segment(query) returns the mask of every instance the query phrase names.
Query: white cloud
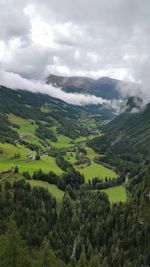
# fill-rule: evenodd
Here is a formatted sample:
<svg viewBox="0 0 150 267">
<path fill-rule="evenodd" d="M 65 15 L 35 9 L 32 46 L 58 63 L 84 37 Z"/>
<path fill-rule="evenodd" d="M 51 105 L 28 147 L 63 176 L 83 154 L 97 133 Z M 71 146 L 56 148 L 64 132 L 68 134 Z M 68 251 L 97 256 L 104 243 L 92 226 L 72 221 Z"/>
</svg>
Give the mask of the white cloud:
<svg viewBox="0 0 150 267">
<path fill-rule="evenodd" d="M 100 98 L 102 97 L 97 97 L 93 95 L 85 95 L 81 94 L 67 93 L 61 90 L 61 88 L 55 88 L 54 86 L 45 84 L 46 83 L 35 80 L 30 80 L 23 78 L 17 74 L 11 73 L 4 71 L 0 71 L 0 77 L 1 85 L 16 90 L 18 89 L 23 90 L 27 90 L 35 93 L 36 92 L 46 94 L 52 97 L 60 99 L 66 102 L 67 103 L 75 105 L 83 105 L 96 104 L 94 105 L 101 104 L 111 104 L 110 101 Z"/>
</svg>

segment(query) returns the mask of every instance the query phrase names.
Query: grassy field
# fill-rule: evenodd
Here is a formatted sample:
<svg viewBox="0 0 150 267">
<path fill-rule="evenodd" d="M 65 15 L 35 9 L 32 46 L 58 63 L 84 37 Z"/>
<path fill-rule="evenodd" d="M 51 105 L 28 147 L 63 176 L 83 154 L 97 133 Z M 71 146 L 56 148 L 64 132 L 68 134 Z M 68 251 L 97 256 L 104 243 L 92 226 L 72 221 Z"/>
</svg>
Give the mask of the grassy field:
<svg viewBox="0 0 150 267">
<path fill-rule="evenodd" d="M 92 160 L 98 155 L 93 149 L 89 147 L 85 147 L 85 148 L 87 152 L 87 157 Z"/>
<path fill-rule="evenodd" d="M 19 125 L 20 127 L 19 129 L 15 128 L 15 129 L 18 133 L 19 135 L 23 134 L 27 136 L 24 138 L 27 142 L 40 145 L 39 138 L 35 135 L 35 131 L 38 126 L 36 125 L 34 121 L 30 120 L 27 120 L 20 117 L 16 116 L 12 114 L 9 114 L 8 117 L 11 123 L 13 123 Z"/>
<path fill-rule="evenodd" d="M 81 142 L 83 142 L 87 140 L 87 137 L 83 136 L 81 136 L 75 139 L 75 141 L 76 143 Z"/>
<path fill-rule="evenodd" d="M 107 189 L 101 191 L 105 192 L 108 196 L 109 200 L 111 203 L 120 202 L 118 201 L 125 202 L 126 200 L 126 193 L 125 189 L 123 185 L 119 186 L 117 186 Z"/>
<path fill-rule="evenodd" d="M 93 178 L 93 177 L 106 178 L 104 177 L 112 178 L 116 178 L 117 176 L 117 174 L 112 170 L 107 168 L 102 165 L 96 163 L 92 163 L 91 165 L 84 168 L 78 167 L 76 167 L 76 170 L 80 171 L 80 173 L 84 174 L 86 182 L 87 182 Z"/>
<path fill-rule="evenodd" d="M 76 161 L 76 157 L 75 159 L 76 153 L 74 152 L 67 152 L 66 159 L 68 161 L 72 164 L 74 164 Z"/>
<path fill-rule="evenodd" d="M 20 117 L 18 117 L 12 114 L 9 114 L 8 117 L 12 124 L 13 123 L 14 123 L 20 126 L 20 129 L 16 129 L 19 133 L 28 134 L 34 134 L 35 132 L 36 127 L 37 129 L 37 125 L 31 120 L 24 119 Z"/>
<path fill-rule="evenodd" d="M 103 166 L 103 165 L 93 162 L 93 160 L 97 155 L 97 154 L 93 149 L 89 147 L 85 147 L 86 151 L 87 151 L 87 155 L 86 155 L 91 161 L 92 162 L 90 166 L 78 166 L 74 165 L 75 169 L 79 171 L 80 171 L 80 173 L 84 174 L 86 182 L 87 182 L 94 177 L 105 178 L 105 177 L 112 178 L 116 178 L 117 176 L 117 174 L 112 170 Z M 67 152 L 67 154 L 66 158 L 70 163 L 75 164 L 76 160 L 75 158 L 76 154 L 75 152 Z"/>
<path fill-rule="evenodd" d="M 32 155 L 34 155 L 34 152 L 28 149 L 23 146 L 17 145 L 18 146 L 14 146 L 10 144 L 0 144 L 0 148 L 2 148 L 3 152 L 3 154 L 0 154 L 0 171 L 9 169 L 13 168 L 17 165 L 19 168 L 20 172 L 27 171 L 31 174 L 33 174 L 34 171 L 39 169 L 41 168 L 44 172 L 48 172 L 51 170 L 57 174 L 61 174 L 62 172 L 62 170 L 58 167 L 56 163 L 55 158 L 48 156 L 45 155 L 41 156 L 41 159 L 37 161 L 28 159 L 27 156 Z M 14 158 L 14 154 L 19 152 L 20 156 L 19 158 Z"/>
<path fill-rule="evenodd" d="M 31 185 L 32 186 L 38 186 L 46 188 L 56 199 L 57 203 L 57 208 L 59 209 L 62 202 L 63 196 L 64 196 L 64 192 L 61 190 L 55 185 L 49 184 L 48 182 L 33 180 L 28 180 L 28 181 Z"/>
<path fill-rule="evenodd" d="M 56 148 L 65 148 L 73 146 L 73 144 L 71 144 L 72 140 L 72 139 L 66 136 L 62 135 L 61 134 L 58 138 L 58 140 L 56 144 L 55 145 Z"/>
</svg>

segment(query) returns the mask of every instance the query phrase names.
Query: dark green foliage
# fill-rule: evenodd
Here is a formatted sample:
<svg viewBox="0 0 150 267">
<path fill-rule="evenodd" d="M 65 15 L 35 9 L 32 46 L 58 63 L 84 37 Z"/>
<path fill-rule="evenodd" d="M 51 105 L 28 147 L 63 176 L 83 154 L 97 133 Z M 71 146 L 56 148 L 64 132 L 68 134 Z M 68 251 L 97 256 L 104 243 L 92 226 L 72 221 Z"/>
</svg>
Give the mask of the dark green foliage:
<svg viewBox="0 0 150 267">
<path fill-rule="evenodd" d="M 84 176 L 80 174 L 81 173 L 77 171 L 72 168 L 65 173 L 64 173 L 60 176 L 59 176 L 54 173 L 50 171 L 49 173 L 43 173 L 41 169 L 33 173 L 32 179 L 38 180 L 47 181 L 48 183 L 57 185 L 60 189 L 65 191 L 67 185 L 71 185 L 74 189 L 79 189 L 81 184 L 82 185 L 85 181 Z"/>
<path fill-rule="evenodd" d="M 7 184 L 5 187 L 5 191 L 0 193 L 0 202 L 1 216 L 0 233 L 2 233 L 5 229 L 7 221 L 13 213 L 13 217 L 16 221 L 18 226 L 21 227 L 20 230 L 23 237 L 28 240 L 28 244 L 36 247 L 40 245 L 44 237 L 48 232 L 54 225 L 56 221 L 57 216 L 56 215 L 56 202 L 54 198 L 50 195 L 46 189 L 38 187 L 31 188 L 29 184 L 22 180 L 15 183 L 11 186 L 11 184 Z"/>
<path fill-rule="evenodd" d="M 89 181 L 89 188 L 92 189 L 98 189 L 100 190 L 112 187 L 123 184 L 125 181 L 125 176 L 119 176 L 121 177 L 111 179 L 106 177 L 107 178 L 103 179 L 96 177 L 91 180 L 93 181 Z"/>
<path fill-rule="evenodd" d="M 13 216 L 20 230 L 20 235 L 15 233 L 15 238 L 12 229 L 11 233 L 16 244 L 16 250 L 12 250 L 15 258 L 15 252 L 17 249 L 17 261 L 21 258 L 25 266 L 27 258 L 29 267 L 31 259 L 33 266 L 42 266 L 42 264 L 53 266 L 63 266 L 59 259 L 60 258 L 65 262 L 74 264 L 73 266 L 87 266 L 91 267 L 96 266 L 114 266 L 123 267 L 130 266 L 134 267 L 149 266 L 150 232 L 150 216 L 148 212 L 150 203 L 149 194 L 150 183 L 149 176 L 149 168 L 146 170 L 142 168 L 139 172 L 139 179 L 136 178 L 136 183 L 130 183 L 129 186 L 131 201 L 124 204 L 120 203 L 111 206 L 105 193 L 95 192 L 90 191 L 86 185 L 80 186 L 80 190 L 73 190 L 70 185 L 67 185 L 59 216 L 56 215 L 56 202 L 45 189 L 35 187 L 31 189 L 30 185 L 22 181 L 11 184 L 7 182 L 0 191 L 0 208 L 1 212 L 0 223 L 0 246 L 3 247 L 0 257 L 4 259 L 2 255 L 11 253 L 6 249 L 10 242 L 3 243 L 3 235 L 7 230 L 7 219 Z M 37 250 L 36 254 L 31 257 L 26 248 L 27 244 L 30 252 Z M 43 174 L 39 172 L 39 179 Z M 9 239 L 7 233 L 5 239 Z M 14 257 L 10 254 L 10 260 Z M 5 267 L 9 266 L 6 261 Z M 44 239 L 47 235 L 47 241 Z"/>
<path fill-rule="evenodd" d="M 56 157 L 56 162 L 59 167 L 64 171 L 66 171 L 70 169 L 73 169 L 73 167 L 71 163 L 70 163 L 66 160 L 65 160 L 63 156 L 60 155 Z"/>
<path fill-rule="evenodd" d="M 16 225 L 14 221 L 10 221 L 9 225 L 8 226 L 8 230 L 6 234 L 1 236 L 0 237 L 0 266 L 7 267 L 9 266 L 14 267 L 28 267 L 32 266 L 31 263 L 31 257 L 29 257 L 29 255 L 28 251 L 25 247 L 25 245 L 21 238 L 18 230 Z"/>
<path fill-rule="evenodd" d="M 14 172 L 17 173 L 19 172 L 19 170 L 18 166 L 15 166 Z"/>
<path fill-rule="evenodd" d="M 46 139 L 50 139 L 51 141 L 56 142 L 57 140 L 57 139 L 52 131 L 46 127 L 47 126 L 40 124 L 42 123 L 39 123 L 39 127 L 36 129 L 35 133 L 41 140 L 45 141 Z"/>
<path fill-rule="evenodd" d="M 0 236 L 0 266 L 5 267 L 58 267 L 65 267 L 64 263 L 56 257 L 54 253 L 50 248 L 48 242 L 49 241 L 44 240 L 42 245 L 40 249 L 35 251 L 37 252 L 36 253 L 30 252 L 25 243 L 22 239 L 18 229 L 14 221 L 11 220 L 8 225 L 8 230 L 5 235 Z"/>
<path fill-rule="evenodd" d="M 16 132 L 10 128 L 10 122 L 8 120 L 7 116 L 5 115 L 0 114 L 0 142 L 5 142 L 15 144 L 15 140 L 19 139 L 18 138 L 18 136 L 17 132 Z"/>
<path fill-rule="evenodd" d="M 101 162 L 109 163 L 111 165 L 117 167 L 117 172 L 123 173 L 127 173 L 133 169 L 133 165 L 137 165 L 148 164 L 150 161 L 150 103 L 143 111 L 135 114 L 125 113 L 119 116 L 109 124 L 103 128 L 104 134 L 103 136 L 95 138 L 89 142 L 89 145 L 93 147 L 96 151 L 105 155 L 101 160 Z"/>
<path fill-rule="evenodd" d="M 38 148 L 36 151 L 35 160 L 40 160 L 40 150 Z"/>
</svg>

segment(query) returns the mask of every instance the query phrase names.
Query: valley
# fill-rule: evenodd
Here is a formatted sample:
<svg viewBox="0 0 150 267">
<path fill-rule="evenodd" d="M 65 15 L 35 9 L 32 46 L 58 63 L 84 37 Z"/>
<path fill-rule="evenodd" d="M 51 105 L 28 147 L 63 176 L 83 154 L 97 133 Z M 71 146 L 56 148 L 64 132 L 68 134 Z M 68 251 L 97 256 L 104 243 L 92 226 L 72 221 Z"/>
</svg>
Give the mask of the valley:
<svg viewBox="0 0 150 267">
<path fill-rule="evenodd" d="M 41 95 L 42 99 L 37 96 L 31 106 L 33 94 L 25 92 L 15 92 L 1 88 L 0 92 L 1 96 L 1 111 L 5 112 L 7 119 L 7 123 L 6 127 L 15 134 L 15 139 L 13 136 L 11 140 L 2 140 L 0 144 L 0 172 L 10 171 L 14 171 L 16 166 L 21 174 L 28 172 L 31 177 L 32 177 L 34 173 L 40 169 L 45 173 L 52 172 L 60 176 L 70 168 L 72 168 L 85 177 L 85 183 L 91 183 L 94 178 L 102 179 L 103 182 L 110 179 L 116 179 L 118 176 L 115 171 L 95 161 L 95 160 L 99 155 L 91 148 L 85 144 L 96 137 L 101 135 L 101 126 L 107 120 L 101 116 L 97 117 L 95 109 L 88 107 L 77 107 L 73 113 L 74 107 L 60 101 L 48 97 L 45 103 L 45 96 Z M 20 107 L 21 107 L 22 112 L 18 114 L 17 108 L 14 109 L 14 103 Z M 54 197 L 57 187 L 53 185 L 50 185 L 46 188 L 52 187 L 50 191 L 53 194 L 52 188 L 55 188 L 54 193 Z M 40 181 L 32 181 L 32 184 L 40 185 Z M 60 165 L 62 160 L 66 165 L 65 169 Z M 63 111 L 59 112 L 58 102 L 62 107 Z M 21 104 L 20 100 L 23 96 L 23 101 Z M 44 181 L 44 187 L 48 184 Z M 116 192 L 116 199 L 118 202 L 117 194 Z"/>
<path fill-rule="evenodd" d="M 133 114 L 127 112 L 116 117 L 115 112 L 104 105 L 74 106 L 42 94 L 35 94 L 25 91 L 13 91 L 8 88 L 0 87 L 0 203 L 2 210 L 1 226 L 2 232 L 6 225 L 6 220 L 12 215 L 17 232 L 19 227 L 19 233 L 29 247 L 39 252 L 32 258 L 37 262 L 42 244 L 46 235 L 51 248 L 50 262 L 54 258 L 54 266 L 72 266 L 74 259 L 78 262 L 82 261 L 83 253 L 86 247 L 86 254 L 84 258 L 90 262 L 88 266 L 93 267 L 93 260 L 101 261 L 103 266 L 110 266 L 105 264 L 105 258 L 116 266 L 122 267 L 114 256 L 114 247 L 118 246 L 119 256 L 121 252 L 126 267 L 126 261 L 133 262 L 135 267 L 142 259 L 136 256 L 134 245 L 129 251 L 128 247 L 137 242 L 141 253 L 148 253 L 148 237 L 145 237 L 146 243 L 142 243 L 143 237 L 143 227 L 147 233 L 149 218 L 149 131 L 149 104 L 141 113 Z M 122 241 L 123 236 L 128 236 L 126 247 Z M 98 258 L 95 248 L 101 252 Z M 71 258 L 75 249 L 75 258 Z M 135 234 L 139 236 L 135 242 Z M 130 258 L 126 260 L 126 252 Z M 130 148 L 134 142 L 134 149 Z M 10 222 L 8 229 L 12 227 Z M 44 244 L 42 251 L 46 249 Z M 30 254 L 28 258 L 32 262 Z M 146 255 L 142 260 L 144 263 Z M 87 267 L 86 263 L 82 266 Z"/>
</svg>

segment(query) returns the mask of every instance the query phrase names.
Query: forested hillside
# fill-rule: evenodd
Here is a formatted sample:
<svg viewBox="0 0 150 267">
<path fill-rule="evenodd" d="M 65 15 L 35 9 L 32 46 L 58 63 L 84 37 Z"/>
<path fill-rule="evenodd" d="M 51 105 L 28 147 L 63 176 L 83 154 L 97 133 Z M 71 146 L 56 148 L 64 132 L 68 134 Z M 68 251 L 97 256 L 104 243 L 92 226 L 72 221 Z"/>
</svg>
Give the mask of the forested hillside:
<svg viewBox="0 0 150 267">
<path fill-rule="evenodd" d="M 150 163 L 149 158 L 150 108 L 149 104 L 142 112 L 134 114 L 125 113 L 108 123 L 108 118 L 101 116 L 102 106 L 75 107 L 41 94 L 35 94 L 23 91 L 14 91 L 1 87 L 0 92 L 0 120 L 1 124 L 0 137 L 0 209 L 1 213 L 0 220 L 0 266 L 7 267 L 55 267 L 59 266 L 78 267 L 150 267 Z M 109 112 L 105 106 L 102 111 Z"/>
<path fill-rule="evenodd" d="M 104 135 L 92 140 L 90 144 L 96 151 L 100 153 L 104 153 L 105 157 L 100 160 L 111 163 L 113 165 L 120 165 L 121 168 L 125 168 L 126 172 L 135 164 L 140 164 L 138 165 L 147 164 L 150 162 L 150 103 L 141 111 L 133 114 L 127 112 L 122 114 L 115 119 L 103 128 Z"/>
</svg>

